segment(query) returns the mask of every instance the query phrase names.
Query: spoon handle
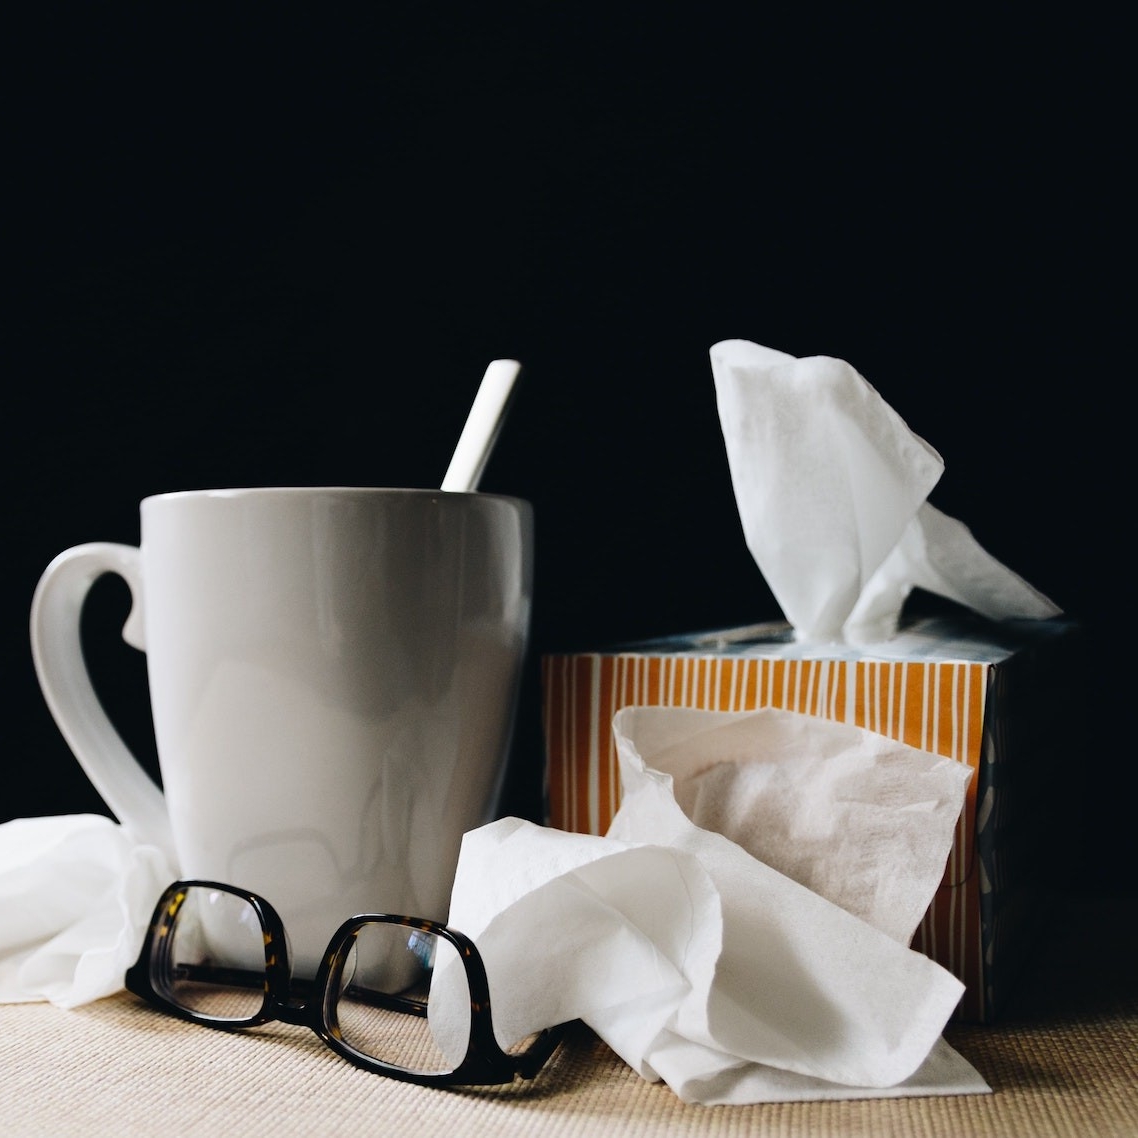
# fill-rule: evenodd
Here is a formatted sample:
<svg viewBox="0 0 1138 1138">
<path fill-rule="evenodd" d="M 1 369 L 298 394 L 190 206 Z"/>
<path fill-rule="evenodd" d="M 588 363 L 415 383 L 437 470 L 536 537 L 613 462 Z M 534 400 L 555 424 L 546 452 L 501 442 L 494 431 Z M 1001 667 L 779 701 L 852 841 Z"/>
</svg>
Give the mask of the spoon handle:
<svg viewBox="0 0 1138 1138">
<path fill-rule="evenodd" d="M 499 359 L 491 362 L 485 372 L 441 486 L 442 491 L 469 492 L 476 490 L 485 466 L 500 430 L 521 366 L 517 360 Z"/>
</svg>

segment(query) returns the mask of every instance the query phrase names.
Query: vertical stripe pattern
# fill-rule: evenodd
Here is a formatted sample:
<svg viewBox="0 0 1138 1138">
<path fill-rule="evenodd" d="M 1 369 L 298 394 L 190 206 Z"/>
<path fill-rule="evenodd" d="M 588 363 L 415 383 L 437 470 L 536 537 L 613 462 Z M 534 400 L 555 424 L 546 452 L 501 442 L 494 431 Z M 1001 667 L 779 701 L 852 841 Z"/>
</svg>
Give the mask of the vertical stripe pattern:
<svg viewBox="0 0 1138 1138">
<path fill-rule="evenodd" d="M 737 656 L 621 653 L 544 656 L 541 661 L 546 759 L 547 824 L 573 832 L 605 834 L 620 802 L 619 770 L 611 723 L 615 712 L 626 706 L 670 706 L 722 711 L 745 711 L 768 707 L 792 710 L 862 727 L 926 751 L 968 764 L 974 772 L 941 884 L 914 937 L 913 945 L 961 979 L 967 989 L 956 1017 L 979 1022 L 985 1019 L 979 899 L 979 870 L 975 850 L 976 791 L 983 746 L 984 710 L 989 664 L 976 662 L 790 659 Z"/>
</svg>

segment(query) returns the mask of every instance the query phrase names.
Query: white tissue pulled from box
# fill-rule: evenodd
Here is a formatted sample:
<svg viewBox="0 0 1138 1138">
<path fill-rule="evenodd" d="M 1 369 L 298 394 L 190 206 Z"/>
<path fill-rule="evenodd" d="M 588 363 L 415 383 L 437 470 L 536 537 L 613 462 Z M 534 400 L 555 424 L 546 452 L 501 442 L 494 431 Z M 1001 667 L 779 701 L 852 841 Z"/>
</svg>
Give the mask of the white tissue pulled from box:
<svg viewBox="0 0 1138 1138">
<path fill-rule="evenodd" d="M 987 1083 L 941 1036 L 964 988 L 956 976 L 906 946 L 943 873 L 971 769 L 854 727 L 781 710 L 735 713 L 669 708 L 625 708 L 613 718 L 622 778 L 621 806 L 606 837 L 572 834 L 508 817 L 465 835 L 448 919 L 477 943 L 489 975 L 496 1032 L 504 1046 L 552 1024 L 580 1018 L 646 1080 L 663 1080 L 682 1100 L 707 1104 L 988 1092 Z M 447 992 L 455 977 L 436 973 L 431 1000 L 432 1024 L 443 1039 L 463 1032 L 446 1021 Z"/>
<path fill-rule="evenodd" d="M 718 411 L 737 505 L 746 543 L 782 612 L 800 640 L 862 644 L 888 640 L 896 630 L 903 604 L 915 587 L 952 599 L 991 619 L 1045 619 L 1061 612 L 1050 600 L 984 550 L 964 524 L 943 514 L 925 500 L 944 472 L 943 458 L 916 434 L 848 362 L 825 356 L 800 358 L 736 338 L 713 345 L 710 354 Z"/>
<path fill-rule="evenodd" d="M 70 1009 L 122 990 L 125 972 L 135 962 L 154 908 L 162 891 L 178 874 L 158 847 L 138 843 L 120 824 L 97 814 L 76 814 L 16 819 L 0 824 L 0 1003 L 46 1001 Z"/>
</svg>

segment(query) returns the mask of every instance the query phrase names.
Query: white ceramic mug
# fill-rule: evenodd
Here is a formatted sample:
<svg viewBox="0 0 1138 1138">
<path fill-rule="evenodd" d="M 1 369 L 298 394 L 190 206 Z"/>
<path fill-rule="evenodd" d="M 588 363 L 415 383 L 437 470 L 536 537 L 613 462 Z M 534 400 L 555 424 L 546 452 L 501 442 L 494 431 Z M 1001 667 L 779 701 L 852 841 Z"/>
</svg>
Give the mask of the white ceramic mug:
<svg viewBox="0 0 1138 1138">
<path fill-rule="evenodd" d="M 59 728 L 109 809 L 136 838 L 166 848 L 184 876 L 222 880 L 262 894 L 276 906 L 286 924 L 298 973 L 310 972 L 339 921 L 362 910 L 394 912 L 445 920 L 462 833 L 493 818 L 500 799 L 529 633 L 533 570 L 533 518 L 529 503 L 505 496 L 409 489 L 284 487 L 189 491 L 152 496 L 141 501 L 141 546 L 89 543 L 62 552 L 45 570 L 32 601 L 31 643 L 40 686 Z M 80 611 L 93 581 L 108 571 L 125 577 L 134 600 L 123 638 L 145 652 L 162 787 L 158 789 L 122 742 L 96 697 L 80 649 Z"/>
</svg>

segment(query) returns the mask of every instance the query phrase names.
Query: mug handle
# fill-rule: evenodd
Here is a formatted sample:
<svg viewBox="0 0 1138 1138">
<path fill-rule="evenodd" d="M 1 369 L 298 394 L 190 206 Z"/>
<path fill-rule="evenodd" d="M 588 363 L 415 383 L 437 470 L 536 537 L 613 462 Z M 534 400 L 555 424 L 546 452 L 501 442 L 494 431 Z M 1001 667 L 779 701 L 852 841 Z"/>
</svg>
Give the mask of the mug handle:
<svg viewBox="0 0 1138 1138">
<path fill-rule="evenodd" d="M 109 571 L 123 577 L 131 591 L 132 607 L 123 629 L 124 641 L 144 652 L 140 549 L 115 543 L 89 543 L 66 550 L 54 558 L 39 579 L 32 601 L 30 623 L 31 650 L 40 686 L 53 718 L 90 781 L 126 831 L 139 842 L 159 846 L 175 866 L 177 861 L 165 798 L 113 726 L 93 688 L 83 656 L 80 635 L 80 620 L 83 604 L 96 579 Z"/>
</svg>

